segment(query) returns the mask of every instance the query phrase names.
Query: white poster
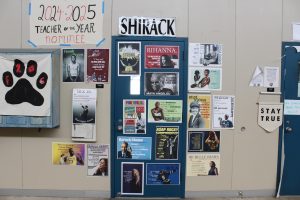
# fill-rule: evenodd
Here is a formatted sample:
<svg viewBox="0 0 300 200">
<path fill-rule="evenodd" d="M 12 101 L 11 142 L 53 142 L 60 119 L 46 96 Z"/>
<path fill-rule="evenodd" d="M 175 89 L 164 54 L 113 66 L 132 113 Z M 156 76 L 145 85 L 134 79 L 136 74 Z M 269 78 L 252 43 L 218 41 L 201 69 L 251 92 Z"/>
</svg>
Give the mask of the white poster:
<svg viewBox="0 0 300 200">
<path fill-rule="evenodd" d="M 300 100 L 295 100 L 285 99 L 284 102 L 284 115 L 300 115 Z"/>
<path fill-rule="evenodd" d="M 216 67 L 192 67 L 190 66 L 188 72 L 189 70 L 188 79 L 188 91 L 193 92 L 207 91 L 214 90 L 221 90 L 222 88 L 222 68 Z"/>
<path fill-rule="evenodd" d="M 187 176 L 203 176 L 207 175 L 212 176 L 216 176 L 220 175 L 220 154 L 204 154 L 200 153 L 202 154 L 187 154 L 187 166 L 186 173 L 187 171 Z"/>
<path fill-rule="evenodd" d="M 262 127 L 264 129 L 269 132 L 271 132 L 275 130 L 280 126 L 281 126 L 282 122 L 283 104 L 281 103 L 259 103 L 258 118 L 258 125 Z"/>
<path fill-rule="evenodd" d="M 43 45 L 70 45 L 99 44 L 103 38 L 103 29 L 104 1 L 100 0 L 84 0 L 86 1 L 78 0 L 67 1 L 57 0 L 33 0 L 29 3 L 30 31 L 30 38 L 29 43 L 36 46 Z"/>
<path fill-rule="evenodd" d="M 77 141 L 96 141 L 96 105 L 97 93 L 96 89 L 73 89 L 73 94 L 72 109 L 73 113 L 72 134 L 72 140 Z"/>
<path fill-rule="evenodd" d="M 217 128 L 232 129 L 234 128 L 234 111 L 235 97 L 233 96 L 218 95 L 214 95 L 213 98 L 213 128 Z"/>
<path fill-rule="evenodd" d="M 108 167 L 109 149 L 109 145 L 95 144 L 87 144 L 87 158 L 88 172 L 88 176 L 108 176 Z"/>
<path fill-rule="evenodd" d="M 262 87 L 264 83 L 263 70 L 258 66 L 257 66 L 252 76 L 252 78 L 249 84 L 249 86 L 254 87 Z"/>
<path fill-rule="evenodd" d="M 222 45 L 218 44 L 206 43 L 207 44 L 193 43 L 189 43 L 189 66 L 203 66 L 212 65 L 220 67 L 222 66 Z"/>
<path fill-rule="evenodd" d="M 279 68 L 277 67 L 264 67 L 264 87 L 279 87 Z"/>
<path fill-rule="evenodd" d="M 2 78 L 2 82 L 0 85 L 1 90 L 0 97 L 0 115 L 9 115 L 32 116 L 50 116 L 52 77 L 52 65 L 51 54 L 28 54 L 26 53 L 22 54 L 9 53 L 5 54 L 0 54 L 0 71 Z"/>
</svg>

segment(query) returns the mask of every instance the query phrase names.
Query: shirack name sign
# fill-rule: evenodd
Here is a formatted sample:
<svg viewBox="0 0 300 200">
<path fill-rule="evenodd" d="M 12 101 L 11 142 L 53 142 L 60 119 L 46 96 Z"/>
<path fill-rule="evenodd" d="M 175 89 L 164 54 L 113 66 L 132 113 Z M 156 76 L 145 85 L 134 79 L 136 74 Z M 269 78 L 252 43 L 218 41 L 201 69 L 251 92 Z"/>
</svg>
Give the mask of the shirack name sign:
<svg viewBox="0 0 300 200">
<path fill-rule="evenodd" d="M 121 16 L 123 17 L 119 17 L 119 34 L 121 35 L 142 36 L 158 36 L 175 37 L 176 35 L 175 22 L 175 18 L 159 18 L 137 17 L 127 17 Z"/>
<path fill-rule="evenodd" d="M 258 118 L 258 125 L 260 126 L 267 131 L 270 132 L 274 131 L 277 128 L 282 124 L 283 103 L 259 103 Z"/>
</svg>

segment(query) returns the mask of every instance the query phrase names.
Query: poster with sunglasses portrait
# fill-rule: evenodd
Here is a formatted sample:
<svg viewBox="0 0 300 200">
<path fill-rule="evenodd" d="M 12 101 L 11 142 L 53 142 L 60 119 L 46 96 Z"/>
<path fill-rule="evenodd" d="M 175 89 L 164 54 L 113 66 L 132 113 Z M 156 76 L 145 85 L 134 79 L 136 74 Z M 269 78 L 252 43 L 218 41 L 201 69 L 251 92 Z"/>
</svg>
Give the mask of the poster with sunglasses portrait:
<svg viewBox="0 0 300 200">
<path fill-rule="evenodd" d="M 140 75 L 141 61 L 141 42 L 118 42 L 118 76 L 125 76 Z"/>
<path fill-rule="evenodd" d="M 153 95 L 154 96 L 178 96 L 179 94 L 179 73 L 177 72 L 145 72 L 144 85 L 144 94 L 149 96 Z"/>
</svg>

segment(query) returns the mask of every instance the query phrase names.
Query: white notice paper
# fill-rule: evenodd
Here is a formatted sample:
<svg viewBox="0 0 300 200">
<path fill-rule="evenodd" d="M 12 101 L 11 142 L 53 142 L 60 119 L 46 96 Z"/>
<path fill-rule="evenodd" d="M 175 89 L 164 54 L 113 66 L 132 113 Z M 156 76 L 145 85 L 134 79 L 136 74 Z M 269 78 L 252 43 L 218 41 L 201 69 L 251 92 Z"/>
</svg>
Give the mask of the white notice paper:
<svg viewBox="0 0 300 200">
<path fill-rule="evenodd" d="M 284 115 L 300 115 L 300 100 L 290 100 L 286 99 L 284 102 Z"/>
<path fill-rule="evenodd" d="M 279 87 L 279 68 L 277 67 L 264 67 L 264 87 Z"/>
<path fill-rule="evenodd" d="M 263 79 L 264 81 L 263 76 L 263 70 L 258 66 L 257 66 L 254 72 L 251 80 L 249 84 L 249 86 L 254 87 L 262 87 L 264 82 Z"/>
<path fill-rule="evenodd" d="M 292 28 L 293 26 L 293 40 L 300 40 L 300 23 L 293 23 Z"/>
</svg>

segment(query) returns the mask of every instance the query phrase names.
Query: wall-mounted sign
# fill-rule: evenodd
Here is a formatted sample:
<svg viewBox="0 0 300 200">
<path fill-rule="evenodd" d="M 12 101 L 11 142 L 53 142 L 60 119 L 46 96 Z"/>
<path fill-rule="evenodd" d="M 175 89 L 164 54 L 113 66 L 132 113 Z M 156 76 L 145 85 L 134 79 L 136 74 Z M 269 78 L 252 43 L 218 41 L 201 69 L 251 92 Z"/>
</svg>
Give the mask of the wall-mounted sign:
<svg viewBox="0 0 300 200">
<path fill-rule="evenodd" d="M 52 0 L 51 1 L 45 0 L 33 0 L 29 5 L 30 27 L 30 42 L 36 45 L 50 45 L 73 44 L 79 45 L 88 44 L 98 44 L 102 39 L 104 5 L 101 0 L 89 0 L 85 1 L 77 0 L 70 1 Z"/>
<path fill-rule="evenodd" d="M 161 36 L 174 37 L 176 36 L 175 23 L 175 18 L 160 18 L 138 17 L 127 17 L 121 16 L 123 17 L 119 17 L 119 34 L 122 35 L 144 36 Z"/>
<path fill-rule="evenodd" d="M 275 130 L 277 128 L 282 124 L 282 116 L 283 104 L 281 103 L 259 103 L 258 125 L 265 129 L 266 131 L 271 132 Z"/>
</svg>

